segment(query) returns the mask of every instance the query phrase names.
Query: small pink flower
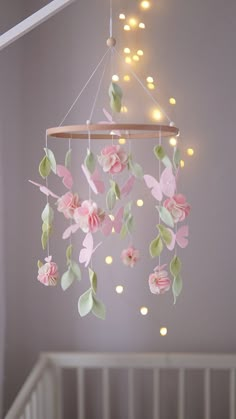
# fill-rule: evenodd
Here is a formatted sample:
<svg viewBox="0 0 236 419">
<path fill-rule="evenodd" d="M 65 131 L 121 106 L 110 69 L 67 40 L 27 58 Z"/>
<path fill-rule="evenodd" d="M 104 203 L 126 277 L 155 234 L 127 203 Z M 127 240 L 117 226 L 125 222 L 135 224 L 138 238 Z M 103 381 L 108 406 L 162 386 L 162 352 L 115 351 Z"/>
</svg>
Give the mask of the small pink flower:
<svg viewBox="0 0 236 419">
<path fill-rule="evenodd" d="M 185 196 L 181 194 L 176 194 L 178 195 L 175 195 L 171 198 L 166 199 L 163 204 L 165 208 L 169 209 L 168 210 L 171 214 L 175 223 L 182 221 L 189 215 L 191 207 L 190 206 L 187 202 Z"/>
<path fill-rule="evenodd" d="M 168 272 L 163 269 L 167 266 L 165 265 L 161 265 L 163 266 L 157 266 L 152 274 L 150 274 L 149 279 L 149 283 L 150 291 L 154 294 L 162 294 L 169 290 L 171 285 L 171 281 L 168 277 Z"/>
<path fill-rule="evenodd" d="M 96 203 L 90 200 L 87 200 L 83 201 L 80 207 L 75 210 L 74 214 L 74 218 L 75 222 L 79 225 L 83 232 L 87 233 L 90 232 L 96 232 L 100 227 L 104 219 L 105 215 L 105 213 L 99 208 L 98 207 Z"/>
<path fill-rule="evenodd" d="M 107 172 L 113 174 L 119 173 L 123 171 L 127 165 L 128 161 L 128 156 L 126 152 L 118 145 L 114 145 L 103 148 L 99 157 L 98 155 L 98 161 L 99 163 L 102 167 L 104 172 Z"/>
<path fill-rule="evenodd" d="M 121 254 L 121 258 L 123 263 L 127 266 L 134 267 L 135 263 L 140 259 L 140 255 L 138 250 L 131 246 L 128 248 L 123 250 Z"/>
<path fill-rule="evenodd" d="M 58 199 L 57 203 L 58 207 L 57 208 L 59 212 L 62 212 L 67 219 L 72 218 L 73 218 L 75 210 L 80 206 L 78 194 L 74 194 L 70 191 Z"/>
<path fill-rule="evenodd" d="M 46 286 L 55 286 L 57 283 L 59 276 L 57 264 L 51 261 L 52 259 L 52 257 L 50 256 L 46 258 L 45 259 L 46 263 L 44 265 L 40 267 L 38 271 L 38 275 L 37 279 L 43 284 Z"/>
</svg>

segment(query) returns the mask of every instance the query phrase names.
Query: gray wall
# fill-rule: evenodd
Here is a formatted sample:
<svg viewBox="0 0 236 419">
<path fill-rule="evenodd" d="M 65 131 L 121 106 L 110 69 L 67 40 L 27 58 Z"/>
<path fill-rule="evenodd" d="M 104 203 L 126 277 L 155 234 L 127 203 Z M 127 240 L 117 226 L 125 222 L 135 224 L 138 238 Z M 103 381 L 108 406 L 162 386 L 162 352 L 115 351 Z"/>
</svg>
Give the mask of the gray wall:
<svg viewBox="0 0 236 419">
<path fill-rule="evenodd" d="M 27 183 L 28 178 L 38 180 L 37 167 L 43 151 L 45 128 L 57 125 L 104 52 L 107 29 L 108 6 L 105 2 L 79 1 L 31 33 L 1 56 L 5 66 L 10 54 L 23 60 L 23 71 L 12 61 L 4 80 L 9 88 L 1 99 L 1 108 L 11 123 L 5 131 L 4 144 L 4 173 L 8 176 L 4 191 L 11 206 L 5 205 L 5 253 L 7 320 L 5 406 L 9 405 L 40 352 L 46 350 L 129 351 L 162 351 L 235 352 L 236 338 L 234 330 L 236 281 L 235 276 L 235 200 L 234 185 L 235 153 L 234 123 L 236 90 L 235 83 L 235 21 L 236 5 L 234 1 L 209 0 L 202 2 L 180 0 L 159 2 L 147 19 L 147 30 L 144 36 L 147 54 L 147 64 L 158 81 L 158 98 L 168 110 L 167 99 L 172 95 L 177 98 L 176 120 L 182 131 L 183 146 L 192 145 L 196 156 L 191 160 L 187 158 L 181 185 L 193 207 L 191 218 L 191 244 L 183 254 L 184 272 L 184 291 L 177 305 L 173 307 L 171 294 L 159 298 L 149 294 L 146 278 L 155 265 L 148 257 L 146 248 L 153 235 L 156 218 L 151 199 L 146 195 L 144 209 L 135 211 L 139 221 L 135 236 L 137 244 L 143 250 L 142 263 L 131 272 L 124 268 L 115 257 L 123 246 L 111 237 L 97 253 L 94 261 L 100 282 L 99 294 L 107 305 L 108 317 L 104 323 L 92 318 L 80 319 L 77 312 L 77 299 L 89 283 L 86 276 L 82 284 L 63 294 L 59 287 L 55 290 L 43 288 L 37 281 L 36 260 L 45 257 L 40 247 L 40 215 L 46 200 Z M 89 89 L 68 122 L 87 120 L 95 90 Z M 150 157 L 145 144 L 138 143 L 135 147 L 135 155 L 150 173 L 155 173 L 155 159 Z M 54 240 L 52 250 L 62 270 L 64 266 L 64 248 Z M 85 152 L 86 144 L 73 146 L 75 151 L 74 164 L 75 171 Z M 33 3 L 27 0 L 24 12 L 29 14 L 47 2 L 38 0 Z M 120 298 L 115 295 L 114 288 L 119 281 L 126 285 L 126 293 Z M 104 256 L 113 249 L 115 263 L 109 267 L 104 265 Z M 63 141 L 57 147 L 52 140 L 51 146 L 61 158 L 67 147 Z M 142 117 L 145 100 L 143 94 L 136 91 L 141 103 L 137 108 L 138 119 Z M 150 315 L 142 319 L 137 309 L 142 305 L 149 305 Z M 166 338 L 160 338 L 159 327 L 166 324 L 169 332 Z M 99 99 L 100 109 L 106 100 L 105 93 Z M 134 192 L 134 196 L 146 193 L 142 187 Z M 78 179 L 80 194 L 86 193 Z M 141 43 L 142 39 L 137 38 L 131 42 Z M 116 15 L 119 10 L 117 1 L 115 5 Z M 119 43 L 124 44 L 124 33 Z M 144 66 L 141 73 L 147 74 Z M 98 113 L 95 119 L 102 116 Z"/>
</svg>

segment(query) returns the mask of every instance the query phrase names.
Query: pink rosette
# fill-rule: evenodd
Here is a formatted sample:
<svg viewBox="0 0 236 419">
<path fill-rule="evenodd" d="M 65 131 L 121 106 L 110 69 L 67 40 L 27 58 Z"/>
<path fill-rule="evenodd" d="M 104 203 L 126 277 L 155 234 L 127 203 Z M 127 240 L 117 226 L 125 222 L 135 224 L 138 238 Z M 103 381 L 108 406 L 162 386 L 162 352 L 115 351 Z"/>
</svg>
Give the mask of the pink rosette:
<svg viewBox="0 0 236 419">
<path fill-rule="evenodd" d="M 67 219 L 72 218 L 73 218 L 75 210 L 80 206 L 78 194 L 74 194 L 70 191 L 68 192 L 58 199 L 57 204 L 57 208 L 59 212 L 62 212 Z"/>
<path fill-rule="evenodd" d="M 104 219 L 105 215 L 105 213 L 99 208 L 98 207 L 96 203 L 90 200 L 86 200 L 82 202 L 81 206 L 74 211 L 74 218 L 75 222 L 79 225 L 83 232 L 87 233 L 89 232 L 93 233 L 97 231 L 100 227 Z"/>
<path fill-rule="evenodd" d="M 156 294 L 162 294 L 169 290 L 171 285 L 171 281 L 168 277 L 168 272 L 163 269 L 167 266 L 165 265 L 161 265 L 163 266 L 157 266 L 152 274 L 150 274 L 149 279 L 149 285 L 151 293 Z"/>
<path fill-rule="evenodd" d="M 121 259 L 125 266 L 133 267 L 140 258 L 140 256 L 139 251 L 132 246 L 131 246 L 128 248 L 123 250 L 121 254 Z"/>
<path fill-rule="evenodd" d="M 176 223 L 182 221 L 189 215 L 191 207 L 190 206 L 187 202 L 185 196 L 181 194 L 176 194 L 178 195 L 175 195 L 171 198 L 166 199 L 163 204 L 163 205 L 171 214 L 174 222 Z"/>
<path fill-rule="evenodd" d="M 103 148 L 99 157 L 98 155 L 98 161 L 102 168 L 104 172 L 108 173 L 115 174 L 122 172 L 126 167 L 128 162 L 128 156 L 126 152 L 118 145 L 114 145 Z"/>
<path fill-rule="evenodd" d="M 46 263 L 38 269 L 38 276 L 37 278 L 43 285 L 48 286 L 55 286 L 57 283 L 59 276 L 57 264 L 51 261 L 52 259 L 52 257 L 50 256 L 46 258 L 45 259 Z"/>
</svg>

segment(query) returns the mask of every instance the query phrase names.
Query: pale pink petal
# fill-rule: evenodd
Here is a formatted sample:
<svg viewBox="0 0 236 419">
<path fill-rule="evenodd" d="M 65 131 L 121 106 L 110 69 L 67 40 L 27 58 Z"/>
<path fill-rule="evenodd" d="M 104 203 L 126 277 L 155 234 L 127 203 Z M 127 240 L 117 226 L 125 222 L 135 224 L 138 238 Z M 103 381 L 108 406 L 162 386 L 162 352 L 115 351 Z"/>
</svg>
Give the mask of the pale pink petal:
<svg viewBox="0 0 236 419">
<path fill-rule="evenodd" d="M 67 228 L 64 232 L 62 236 L 63 239 L 65 239 L 69 238 L 71 234 L 73 234 L 79 229 L 79 225 L 77 224 L 73 224 Z"/>
<path fill-rule="evenodd" d="M 45 186 L 30 180 L 28 181 L 33 184 L 34 184 L 34 185 L 39 187 L 39 190 L 47 196 L 51 196 L 58 199 L 60 197 L 55 194 L 49 189 Z"/>
<path fill-rule="evenodd" d="M 126 197 L 131 191 L 133 188 L 135 181 L 135 177 L 132 175 L 131 175 L 122 187 L 120 191 L 122 196 Z"/>
<path fill-rule="evenodd" d="M 176 180 L 174 174 L 173 176 L 172 168 L 170 167 L 166 167 L 162 173 L 160 180 L 160 184 L 162 191 L 166 196 L 171 198 L 174 194 L 176 189 Z"/>
<path fill-rule="evenodd" d="M 176 236 L 176 240 L 178 244 L 181 248 L 186 248 L 188 244 L 188 241 L 189 229 L 188 225 L 185 225 L 181 227 L 180 228 L 177 232 Z"/>
<path fill-rule="evenodd" d="M 159 183 L 155 178 L 150 175 L 147 174 L 143 177 L 147 187 L 150 189 L 153 196 L 156 200 L 161 201 L 163 196 L 162 193 L 161 188 Z"/>
<path fill-rule="evenodd" d="M 66 188 L 71 189 L 73 185 L 73 180 L 72 176 L 70 172 L 65 166 L 61 165 L 57 165 L 57 174 L 58 176 L 63 178 L 62 182 Z"/>
</svg>

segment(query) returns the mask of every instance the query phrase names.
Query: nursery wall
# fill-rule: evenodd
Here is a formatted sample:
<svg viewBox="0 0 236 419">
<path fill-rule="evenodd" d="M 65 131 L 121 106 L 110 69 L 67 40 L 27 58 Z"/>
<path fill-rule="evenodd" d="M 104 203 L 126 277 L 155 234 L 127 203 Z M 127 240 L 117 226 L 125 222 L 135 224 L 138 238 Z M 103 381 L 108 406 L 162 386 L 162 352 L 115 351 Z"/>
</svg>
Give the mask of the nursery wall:
<svg viewBox="0 0 236 419">
<path fill-rule="evenodd" d="M 110 238 L 94 257 L 99 280 L 99 295 L 107 305 L 108 317 L 105 323 L 91 317 L 81 320 L 77 312 L 77 298 L 88 286 L 88 279 L 85 275 L 82 283 L 63 293 L 59 286 L 55 289 L 46 289 L 37 282 L 37 260 L 45 257 L 40 245 L 41 213 L 46 200 L 27 180 L 41 181 L 36 171 L 43 154 L 46 127 L 57 126 L 105 51 L 105 42 L 108 32 L 108 1 L 99 2 L 89 1 L 77 2 L 29 34 L 15 46 L 0 55 L 5 70 L 1 102 L 1 119 L 7 128 L 1 134 L 3 145 L 3 174 L 7 181 L 3 185 L 5 216 L 4 220 L 5 238 L 4 252 L 6 280 L 6 356 L 5 409 L 9 406 L 19 388 L 41 351 L 52 350 L 111 351 L 149 351 L 236 352 L 236 337 L 234 331 L 236 281 L 235 282 L 234 244 L 236 196 L 234 192 L 235 145 L 234 130 L 236 86 L 235 81 L 235 21 L 236 5 L 234 0 L 228 0 L 226 4 L 219 0 L 202 2 L 179 0 L 158 1 L 146 18 L 147 30 L 143 36 L 134 41 L 146 51 L 147 67 L 157 81 L 157 97 L 168 110 L 168 98 L 173 95 L 177 100 L 176 113 L 173 117 L 182 130 L 181 142 L 195 149 L 195 156 L 191 159 L 184 155 L 185 164 L 180 184 L 192 205 L 190 245 L 182 255 L 184 267 L 184 290 L 177 304 L 173 306 L 172 295 L 157 297 L 148 292 L 147 277 L 156 264 L 148 258 L 146 245 L 152 238 L 157 216 L 144 188 L 136 192 L 146 197 L 143 209 L 134 209 L 138 222 L 135 244 L 143 251 L 140 265 L 130 271 L 120 265 L 118 255 L 123 245 Z M 82 101 L 67 122 L 83 121 L 88 119 L 98 78 L 83 96 Z M 148 151 L 147 145 L 140 142 L 133 149 L 136 158 L 150 174 L 156 174 L 155 160 Z M 61 272 L 65 269 L 64 256 L 66 246 L 59 241 L 63 225 L 52 242 L 51 251 L 58 262 Z M 73 146 L 75 151 L 73 165 L 77 171 L 86 151 L 86 143 Z M 24 14 L 30 14 L 48 2 L 41 0 L 24 0 Z M 67 143 L 51 140 L 50 146 L 62 162 Z M 152 105 L 136 87 L 139 120 L 144 116 L 144 104 Z M 106 85 L 99 100 L 99 111 L 95 117 L 102 119 L 102 105 L 107 102 Z M 113 290 L 119 281 L 126 286 L 124 296 L 117 296 Z M 104 264 L 104 257 L 112 250 L 115 262 L 109 267 Z M 138 308 L 146 304 L 150 309 L 150 315 L 144 318 L 140 316 Z M 78 175 L 77 182 L 80 194 L 86 196 L 85 184 Z M 169 333 L 164 339 L 159 336 L 159 327 L 166 325 Z M 114 17 L 126 5 L 115 0 Z M 144 65 L 141 76 L 148 75 Z M 122 31 L 121 41 L 124 45 L 124 35 Z"/>
</svg>

